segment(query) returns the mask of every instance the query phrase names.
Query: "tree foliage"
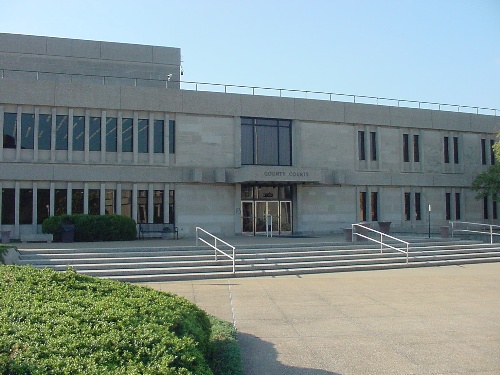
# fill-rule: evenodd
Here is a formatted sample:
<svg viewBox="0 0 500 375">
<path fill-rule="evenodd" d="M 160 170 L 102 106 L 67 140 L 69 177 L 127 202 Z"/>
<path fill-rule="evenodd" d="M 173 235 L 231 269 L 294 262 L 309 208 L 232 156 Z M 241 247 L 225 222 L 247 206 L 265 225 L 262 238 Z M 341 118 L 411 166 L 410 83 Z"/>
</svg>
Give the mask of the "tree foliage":
<svg viewBox="0 0 500 375">
<path fill-rule="evenodd" d="M 471 185 L 471 189 L 476 192 L 476 199 L 481 199 L 488 196 L 492 196 L 495 201 L 500 201 L 500 139 L 500 133 L 497 136 L 497 142 L 495 142 L 492 148 L 492 152 L 494 152 L 497 164 L 493 165 L 485 172 L 479 174 L 474 180 Z"/>
</svg>

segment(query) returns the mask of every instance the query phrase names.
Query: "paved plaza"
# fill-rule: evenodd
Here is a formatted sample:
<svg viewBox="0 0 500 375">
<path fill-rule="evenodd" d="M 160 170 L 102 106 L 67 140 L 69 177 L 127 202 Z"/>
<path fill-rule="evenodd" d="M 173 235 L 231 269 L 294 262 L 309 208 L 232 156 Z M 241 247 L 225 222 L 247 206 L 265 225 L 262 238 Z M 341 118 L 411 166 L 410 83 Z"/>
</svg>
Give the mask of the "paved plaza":
<svg viewBox="0 0 500 375">
<path fill-rule="evenodd" d="M 174 293 L 185 297 L 215 316 L 234 323 L 238 330 L 244 370 L 246 375 L 409 374 L 462 374 L 487 375 L 500 374 L 500 263 L 471 265 L 276 277 L 240 278 L 212 280 L 182 281 L 146 284 L 156 289 Z"/>
</svg>

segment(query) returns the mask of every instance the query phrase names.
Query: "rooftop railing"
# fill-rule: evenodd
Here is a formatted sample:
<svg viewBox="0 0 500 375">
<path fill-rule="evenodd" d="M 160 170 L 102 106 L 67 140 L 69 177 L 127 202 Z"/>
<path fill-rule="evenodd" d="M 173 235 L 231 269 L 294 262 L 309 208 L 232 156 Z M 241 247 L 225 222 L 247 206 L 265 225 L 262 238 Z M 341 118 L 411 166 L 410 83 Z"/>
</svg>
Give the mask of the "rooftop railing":
<svg viewBox="0 0 500 375">
<path fill-rule="evenodd" d="M 365 104 L 383 105 L 388 106 L 458 112 L 497 116 L 500 116 L 500 109 L 484 107 L 426 101 L 393 98 L 330 92 L 268 87 L 251 86 L 205 82 L 166 80 L 143 78 L 137 78 L 121 76 L 79 74 L 7 69 L 0 69 L 0 79 L 8 77 L 10 72 L 20 74 L 25 73 L 30 79 L 41 80 L 40 75 L 45 74 L 64 76 L 66 81 L 82 83 L 82 79 L 88 78 L 91 83 L 107 84 L 114 79 L 123 79 L 123 85 L 160 87 L 171 88 L 174 84 L 184 90 L 202 91 L 254 95 L 323 100 Z"/>
</svg>

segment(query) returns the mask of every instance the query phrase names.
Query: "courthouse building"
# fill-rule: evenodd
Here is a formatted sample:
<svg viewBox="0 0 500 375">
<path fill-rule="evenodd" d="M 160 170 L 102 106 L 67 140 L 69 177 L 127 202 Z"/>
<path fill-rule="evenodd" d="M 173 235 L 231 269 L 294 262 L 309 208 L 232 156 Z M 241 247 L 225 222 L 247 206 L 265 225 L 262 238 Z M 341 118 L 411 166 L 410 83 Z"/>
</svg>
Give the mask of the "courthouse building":
<svg viewBox="0 0 500 375">
<path fill-rule="evenodd" d="M 449 221 L 498 222 L 498 209 L 490 197 L 479 201 L 469 188 L 475 176 L 495 162 L 491 147 L 500 128 L 499 111 L 424 103 L 374 100 L 374 104 L 356 103 L 359 98 L 276 90 L 273 97 L 268 91 L 226 86 L 215 87 L 218 91 L 202 91 L 202 85 L 181 83 L 180 49 L 175 48 L 8 34 L 0 34 L 0 133 L 4 134 L 0 147 L 0 230 L 11 230 L 13 239 L 22 234 L 40 232 L 42 221 L 49 216 L 67 213 L 116 214 L 129 216 L 137 222 L 174 223 L 182 237 L 192 237 L 198 225 L 218 235 L 255 235 L 265 233 L 271 223 L 274 235 L 306 235 L 336 233 L 356 222 L 390 221 L 392 230 L 404 232 L 426 232 L 430 217 L 433 233 Z"/>
</svg>

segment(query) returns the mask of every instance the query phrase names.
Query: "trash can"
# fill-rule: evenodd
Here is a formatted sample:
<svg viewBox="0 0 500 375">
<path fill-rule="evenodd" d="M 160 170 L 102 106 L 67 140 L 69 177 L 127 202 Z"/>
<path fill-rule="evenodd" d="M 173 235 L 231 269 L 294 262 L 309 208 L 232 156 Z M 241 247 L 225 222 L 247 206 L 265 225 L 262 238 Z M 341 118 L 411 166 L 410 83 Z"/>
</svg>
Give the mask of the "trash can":
<svg viewBox="0 0 500 375">
<path fill-rule="evenodd" d="M 1 243 L 4 244 L 9 244 L 10 242 L 10 231 L 6 230 L 2 230 L 4 231 L 0 231 L 1 233 Z"/>
<path fill-rule="evenodd" d="M 378 221 L 379 231 L 385 234 L 389 234 L 390 232 L 390 228 L 391 222 L 387 221 Z"/>
<path fill-rule="evenodd" d="M 66 225 L 62 225 L 62 242 L 65 243 L 73 243 L 74 241 L 75 230 L 75 226 L 71 224 L 64 224 Z"/>
<path fill-rule="evenodd" d="M 352 242 L 352 228 L 344 228 L 345 237 L 345 241 L 348 242 Z"/>
<path fill-rule="evenodd" d="M 441 238 L 449 238 L 449 226 L 441 226 L 440 229 Z"/>
</svg>

